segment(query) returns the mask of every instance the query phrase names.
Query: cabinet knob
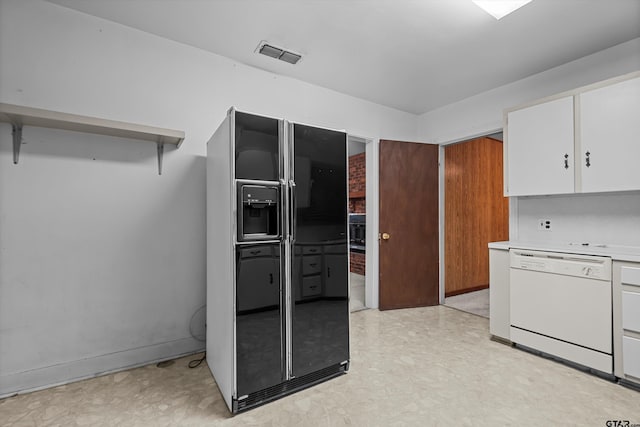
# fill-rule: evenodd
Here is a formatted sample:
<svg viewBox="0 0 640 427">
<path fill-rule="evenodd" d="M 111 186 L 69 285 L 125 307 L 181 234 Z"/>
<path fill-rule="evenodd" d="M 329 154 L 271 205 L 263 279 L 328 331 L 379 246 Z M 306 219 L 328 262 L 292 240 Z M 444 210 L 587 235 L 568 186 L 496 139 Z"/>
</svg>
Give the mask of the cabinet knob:
<svg viewBox="0 0 640 427">
<path fill-rule="evenodd" d="M 586 167 L 590 167 L 591 165 L 590 158 L 590 154 L 591 154 L 588 150 L 585 154 L 585 161 Z"/>
<path fill-rule="evenodd" d="M 569 168 L 569 160 L 568 162 L 569 155 L 566 153 L 565 152 L 564 159 L 564 168 L 567 169 Z"/>
</svg>

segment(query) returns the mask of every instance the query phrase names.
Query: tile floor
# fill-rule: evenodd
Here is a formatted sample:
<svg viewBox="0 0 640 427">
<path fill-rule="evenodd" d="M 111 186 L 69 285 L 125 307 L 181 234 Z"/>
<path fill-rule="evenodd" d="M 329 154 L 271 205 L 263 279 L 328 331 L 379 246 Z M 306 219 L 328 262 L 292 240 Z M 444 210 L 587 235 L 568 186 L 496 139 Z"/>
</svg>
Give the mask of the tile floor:
<svg viewBox="0 0 640 427">
<path fill-rule="evenodd" d="M 482 290 L 476 291 L 445 298 L 444 305 L 463 311 L 478 315 L 489 319 L 489 289 L 484 289 Z"/>
<path fill-rule="evenodd" d="M 352 314 L 351 368 L 348 374 L 234 417 L 230 417 L 205 363 L 195 369 L 188 369 L 187 364 L 193 357 L 179 359 L 171 366 L 162 369 L 152 365 L 46 390 L 0 400 L 0 424 L 4 426 L 325 426 L 554 426 L 560 425 L 605 426 L 608 420 L 630 420 L 631 424 L 640 423 L 640 393 L 563 365 L 490 340 L 487 319 L 442 306 L 424 308 L 387 311 L 365 310 Z"/>
<path fill-rule="evenodd" d="M 355 312 L 366 308 L 364 301 L 365 301 L 365 277 L 366 276 L 350 272 L 350 311 Z"/>
</svg>

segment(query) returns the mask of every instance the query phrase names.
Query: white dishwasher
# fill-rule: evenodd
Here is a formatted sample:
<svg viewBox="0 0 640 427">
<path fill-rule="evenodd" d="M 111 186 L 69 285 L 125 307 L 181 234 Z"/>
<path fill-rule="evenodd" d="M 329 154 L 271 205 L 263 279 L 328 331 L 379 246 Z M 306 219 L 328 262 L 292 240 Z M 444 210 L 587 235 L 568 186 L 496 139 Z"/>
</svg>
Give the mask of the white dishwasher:
<svg viewBox="0 0 640 427">
<path fill-rule="evenodd" d="M 613 374 L 612 343 L 612 307 L 611 258 L 604 257 L 526 250 L 510 249 L 510 337 L 512 342 L 609 374 Z"/>
</svg>

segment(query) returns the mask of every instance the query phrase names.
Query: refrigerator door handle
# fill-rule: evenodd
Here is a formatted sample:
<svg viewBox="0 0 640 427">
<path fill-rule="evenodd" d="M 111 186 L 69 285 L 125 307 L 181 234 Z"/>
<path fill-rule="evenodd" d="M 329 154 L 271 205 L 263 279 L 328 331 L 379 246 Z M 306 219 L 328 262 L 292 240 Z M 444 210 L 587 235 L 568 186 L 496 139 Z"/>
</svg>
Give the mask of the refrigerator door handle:
<svg viewBox="0 0 640 427">
<path fill-rule="evenodd" d="M 278 213 L 280 216 L 281 237 L 281 241 L 287 242 L 289 236 L 289 222 L 287 213 L 286 208 L 288 202 L 287 197 L 287 185 L 285 180 L 280 180 L 280 208 Z"/>
<path fill-rule="evenodd" d="M 290 231 L 291 241 L 295 241 L 296 235 L 296 210 L 297 208 L 296 203 L 296 199 L 295 195 L 296 185 L 294 181 L 290 179 L 289 183 L 290 189 L 290 208 L 289 223 L 291 228 Z"/>
</svg>

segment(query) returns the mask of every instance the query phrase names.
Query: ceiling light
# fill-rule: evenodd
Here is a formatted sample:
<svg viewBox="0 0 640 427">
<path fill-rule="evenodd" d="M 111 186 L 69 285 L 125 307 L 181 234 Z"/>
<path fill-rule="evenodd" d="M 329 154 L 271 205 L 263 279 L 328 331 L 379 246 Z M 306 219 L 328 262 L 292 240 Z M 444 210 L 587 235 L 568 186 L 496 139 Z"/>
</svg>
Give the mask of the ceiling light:
<svg viewBox="0 0 640 427">
<path fill-rule="evenodd" d="M 472 0 L 476 5 L 494 17 L 498 20 L 507 15 L 527 4 L 531 2 L 531 0 Z"/>
<path fill-rule="evenodd" d="M 294 53 L 278 47 L 268 44 L 264 41 L 261 41 L 256 50 L 259 53 L 273 58 L 278 59 L 291 64 L 296 64 L 300 60 L 302 56 L 300 54 Z"/>
</svg>

